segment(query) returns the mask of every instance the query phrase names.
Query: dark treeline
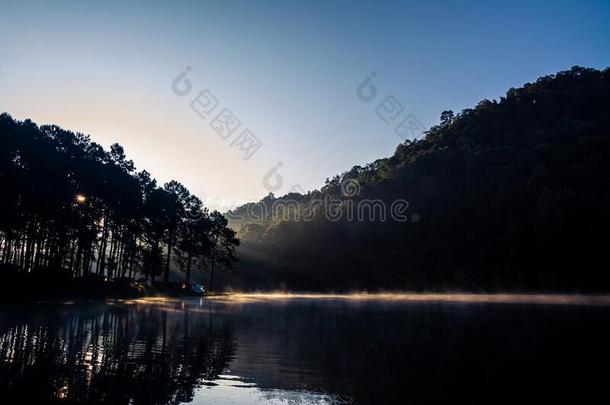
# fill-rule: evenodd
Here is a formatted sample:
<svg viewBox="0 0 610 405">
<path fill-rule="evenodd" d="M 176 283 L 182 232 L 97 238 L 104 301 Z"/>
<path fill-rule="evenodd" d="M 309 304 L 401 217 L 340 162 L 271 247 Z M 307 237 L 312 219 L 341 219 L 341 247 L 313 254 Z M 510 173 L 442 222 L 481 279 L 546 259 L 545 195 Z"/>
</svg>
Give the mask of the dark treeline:
<svg viewBox="0 0 610 405">
<path fill-rule="evenodd" d="M 500 290 L 606 291 L 610 289 L 610 275 L 606 247 L 610 218 L 610 71 L 575 67 L 570 70 L 543 77 L 520 88 L 512 88 L 498 101 L 483 100 L 474 108 L 457 113 L 443 111 L 440 123 L 427 131 L 424 138 L 400 144 L 392 157 L 354 168 L 329 180 L 323 188 L 303 195 L 293 193 L 279 198 L 270 195 L 259 203 L 268 207 L 262 220 L 249 215 L 250 204 L 234 210 L 230 216 L 242 242 L 239 252 L 243 262 L 250 265 L 230 281 L 236 286 L 249 288 L 330 289 Z M 388 208 L 397 198 L 409 201 L 408 221 L 360 221 L 343 218 L 331 222 L 312 204 L 326 197 L 338 198 L 344 208 L 366 199 L 380 201 Z M 273 214 L 273 206 L 279 202 L 290 203 L 296 213 L 315 212 L 313 221 L 299 221 Z M 360 193 L 352 197 L 342 194 L 341 185 L 353 179 L 360 184 Z"/>
<path fill-rule="evenodd" d="M 172 181 L 160 187 L 147 171 L 136 171 L 132 161 L 127 159 L 122 146 L 115 144 L 107 151 L 83 134 L 70 132 L 53 125 L 39 126 L 28 120 L 19 123 L 6 114 L 1 114 L 0 122 L 0 268 L 4 274 L 28 275 L 28 279 L 65 277 L 76 278 L 95 274 L 108 279 L 145 277 L 152 280 L 161 275 L 166 283 L 174 269 L 185 271 L 185 280 L 188 284 L 193 270 L 209 270 L 212 281 L 214 268 L 228 268 L 235 259 L 234 248 L 239 243 L 224 217 L 216 211 L 210 213 L 180 182 Z"/>
</svg>

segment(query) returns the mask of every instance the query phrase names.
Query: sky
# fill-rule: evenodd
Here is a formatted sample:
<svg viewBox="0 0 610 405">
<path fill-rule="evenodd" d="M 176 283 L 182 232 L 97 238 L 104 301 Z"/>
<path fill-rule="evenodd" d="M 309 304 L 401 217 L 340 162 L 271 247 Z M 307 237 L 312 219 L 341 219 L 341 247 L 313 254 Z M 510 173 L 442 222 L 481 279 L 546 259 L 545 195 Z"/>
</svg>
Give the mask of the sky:
<svg viewBox="0 0 610 405">
<path fill-rule="evenodd" d="M 305 191 L 321 187 L 326 178 L 391 155 L 403 139 L 394 131 L 404 118 L 418 124 L 408 137 L 422 137 L 417 131 L 438 123 L 441 110 L 471 108 L 483 99 L 499 99 L 508 89 L 576 65 L 602 69 L 610 66 L 610 1 L 465 1 L 459 2 L 437 1 L 166 1 L 0 1 L 0 110 L 20 120 L 29 118 L 40 125 L 49 124 L 88 134 L 105 148 L 118 141 L 139 169 L 147 169 L 161 184 L 175 178 L 213 207 L 221 208 L 259 199 L 272 190 L 277 196 L 293 190 Z M 227 115 L 240 125 L 227 125 Z"/>
</svg>

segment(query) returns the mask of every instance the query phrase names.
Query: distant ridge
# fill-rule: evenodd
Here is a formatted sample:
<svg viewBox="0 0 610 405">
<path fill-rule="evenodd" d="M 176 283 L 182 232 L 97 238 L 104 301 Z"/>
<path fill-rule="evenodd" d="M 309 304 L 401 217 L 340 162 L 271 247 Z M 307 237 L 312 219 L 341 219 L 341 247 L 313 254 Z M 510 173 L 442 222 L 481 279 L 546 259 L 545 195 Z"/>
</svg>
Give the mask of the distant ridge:
<svg viewBox="0 0 610 405">
<path fill-rule="evenodd" d="M 610 71 L 574 67 L 570 70 L 543 77 L 520 88 L 512 88 L 498 101 L 483 100 L 475 107 L 456 114 L 445 110 L 439 124 L 429 129 L 423 139 L 401 143 L 393 155 L 362 167 L 358 166 L 327 181 L 323 188 L 304 195 L 293 193 L 278 198 L 270 194 L 258 203 L 268 208 L 267 215 L 262 221 L 247 217 L 252 204 L 241 206 L 228 214 L 243 243 L 238 251 L 242 258 L 241 268 L 225 281 L 237 288 L 281 288 L 313 290 L 389 289 L 491 291 L 501 290 L 586 291 L 609 291 L 610 276 L 604 236 L 610 224 Z M 300 213 L 312 210 L 312 203 L 327 197 L 347 200 L 378 199 L 388 204 L 399 198 L 409 202 L 408 213 L 420 221 L 329 221 L 320 213 L 310 222 L 279 219 L 272 212 L 273 203 L 297 201 Z M 358 181 L 359 195 L 345 198 L 340 187 L 350 180 Z"/>
</svg>

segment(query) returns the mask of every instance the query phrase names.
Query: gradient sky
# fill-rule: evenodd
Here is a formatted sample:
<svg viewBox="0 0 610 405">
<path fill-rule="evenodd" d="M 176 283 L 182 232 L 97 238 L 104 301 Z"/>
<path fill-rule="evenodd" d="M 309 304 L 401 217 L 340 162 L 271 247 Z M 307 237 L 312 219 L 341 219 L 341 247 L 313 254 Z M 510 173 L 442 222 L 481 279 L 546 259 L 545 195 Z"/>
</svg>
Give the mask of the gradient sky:
<svg viewBox="0 0 610 405">
<path fill-rule="evenodd" d="M 0 109 L 19 119 L 30 118 L 39 124 L 53 123 L 71 130 L 87 133 L 104 147 L 119 141 L 139 168 L 149 170 L 161 183 L 175 178 L 216 206 L 219 200 L 256 200 L 268 193 L 261 180 L 278 161 L 285 186 L 275 194 L 283 194 L 296 184 L 306 190 L 321 187 L 327 177 L 392 154 L 400 139 L 375 112 L 375 103 L 365 104 L 356 97 L 356 87 L 373 71 L 380 98 L 391 94 L 426 127 L 437 123 L 441 110 L 470 108 L 483 98 L 498 99 L 507 89 L 575 65 L 604 68 L 610 65 L 610 1 L 511 1 L 504 4 L 488 1 L 443 2 L 267 1 L 177 1 L 170 2 L 0 1 Z M 244 161 L 240 152 L 210 129 L 208 122 L 192 111 L 188 103 L 203 89 L 210 89 L 224 108 L 229 108 L 264 144 L 251 159 Z M 171 81 L 188 65 L 194 93 L 182 99 L 171 92 Z"/>
</svg>

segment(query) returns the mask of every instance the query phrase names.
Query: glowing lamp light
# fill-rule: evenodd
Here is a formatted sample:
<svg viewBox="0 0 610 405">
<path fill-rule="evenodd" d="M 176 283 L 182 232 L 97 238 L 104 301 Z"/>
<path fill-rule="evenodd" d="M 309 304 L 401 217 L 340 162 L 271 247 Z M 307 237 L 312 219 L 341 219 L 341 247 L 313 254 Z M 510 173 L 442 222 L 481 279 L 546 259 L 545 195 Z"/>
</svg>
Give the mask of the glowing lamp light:
<svg viewBox="0 0 610 405">
<path fill-rule="evenodd" d="M 75 198 L 76 202 L 79 204 L 84 204 L 87 200 L 86 196 L 82 194 L 77 194 Z"/>
</svg>

